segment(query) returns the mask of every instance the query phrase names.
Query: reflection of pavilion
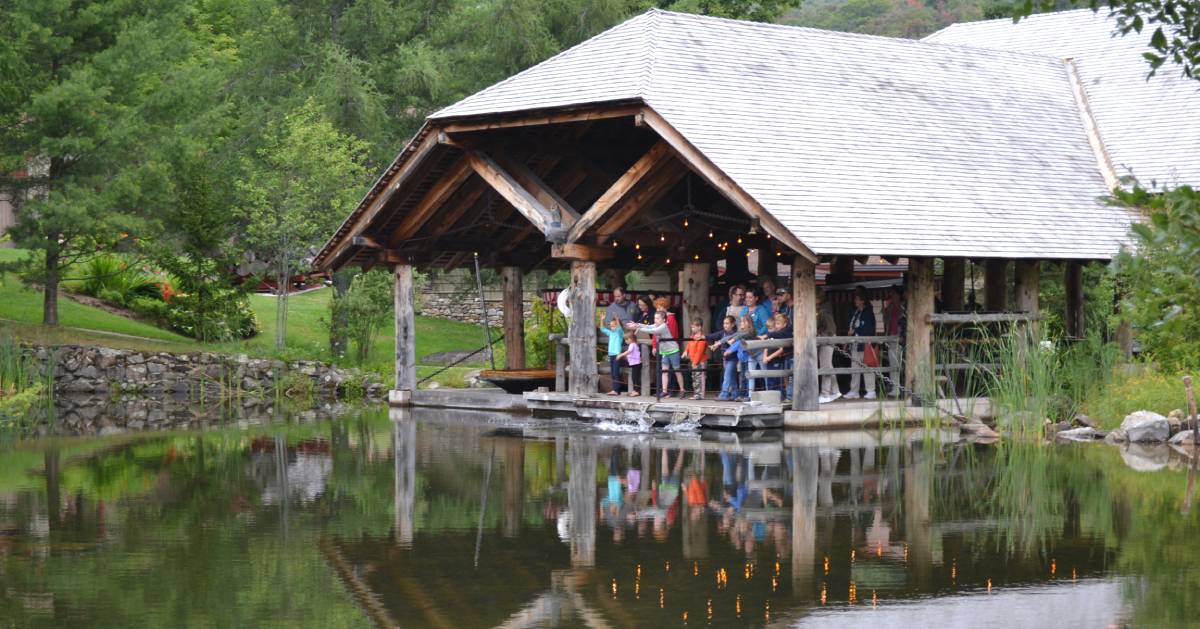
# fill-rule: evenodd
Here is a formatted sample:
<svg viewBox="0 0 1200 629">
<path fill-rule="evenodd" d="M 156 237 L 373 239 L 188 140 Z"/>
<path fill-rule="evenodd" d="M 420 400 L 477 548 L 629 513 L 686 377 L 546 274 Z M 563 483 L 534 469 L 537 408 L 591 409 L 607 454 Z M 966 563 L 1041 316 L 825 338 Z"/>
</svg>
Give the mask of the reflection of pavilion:
<svg viewBox="0 0 1200 629">
<path fill-rule="evenodd" d="M 722 435 L 711 441 L 704 436 L 567 434 L 533 427 L 489 427 L 463 451 L 475 467 L 467 476 L 463 461 L 442 461 L 442 473 L 457 469 L 459 481 L 483 471 L 484 487 L 462 491 L 457 503 L 469 503 L 471 525 L 440 529 L 427 523 L 438 519 L 431 496 L 418 488 L 446 481 L 429 478 L 431 464 L 419 455 L 453 426 L 470 427 L 468 420 L 449 418 L 416 421 L 401 416 L 394 425 L 395 521 L 393 539 L 324 539 L 320 548 L 330 564 L 376 624 L 416 623 L 432 626 L 618 626 L 677 623 L 684 612 L 701 621 L 800 618 L 821 605 L 867 603 L 983 587 L 987 571 L 1004 563 L 996 543 L 959 553 L 966 535 L 995 532 L 937 520 L 937 480 L 950 474 L 915 433 L 847 434 L 840 443 L 819 435 Z M 628 526 L 636 534 L 639 516 L 613 520 L 604 509 L 606 477 L 628 482 L 628 492 L 643 491 L 666 478 L 661 462 L 687 454 L 684 475 L 699 474 L 709 481 L 711 501 L 696 520 L 683 510 L 664 535 L 616 535 L 613 527 Z M 733 482 L 752 496 L 735 510 L 722 503 L 727 461 L 738 461 Z M 551 477 L 551 500 L 544 509 L 520 509 L 545 498 L 530 488 L 527 476 L 536 466 Z M 1098 569 L 1096 557 L 1071 556 L 1070 544 L 1060 543 L 1064 557 L 1085 572 Z M 725 518 L 756 539 L 754 546 L 736 546 Z M 1044 581 L 1035 562 L 1028 562 L 1025 580 Z M 752 494 L 779 491 L 780 505 Z M 628 478 L 634 462 L 642 467 L 637 483 Z M 561 539 L 554 519 L 565 513 Z M 435 426 L 442 434 L 419 430 L 424 423 Z M 681 507 L 691 506 L 681 492 Z"/>
</svg>

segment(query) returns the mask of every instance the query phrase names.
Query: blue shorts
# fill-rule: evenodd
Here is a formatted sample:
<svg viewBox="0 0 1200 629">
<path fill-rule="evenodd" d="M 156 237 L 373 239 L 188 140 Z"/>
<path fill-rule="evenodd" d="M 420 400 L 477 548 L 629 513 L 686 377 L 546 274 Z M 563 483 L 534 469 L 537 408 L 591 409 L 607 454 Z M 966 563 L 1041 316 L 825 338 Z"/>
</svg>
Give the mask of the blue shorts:
<svg viewBox="0 0 1200 629">
<path fill-rule="evenodd" d="M 678 351 L 670 354 L 660 354 L 662 366 L 663 369 L 671 369 L 680 370 L 681 361 L 681 352 Z"/>
</svg>

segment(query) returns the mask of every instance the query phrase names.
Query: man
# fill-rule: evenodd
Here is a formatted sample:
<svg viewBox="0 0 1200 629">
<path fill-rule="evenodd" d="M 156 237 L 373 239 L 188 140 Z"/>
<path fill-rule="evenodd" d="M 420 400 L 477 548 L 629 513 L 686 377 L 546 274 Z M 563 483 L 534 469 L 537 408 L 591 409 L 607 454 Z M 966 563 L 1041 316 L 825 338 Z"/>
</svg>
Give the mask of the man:
<svg viewBox="0 0 1200 629">
<path fill-rule="evenodd" d="M 606 308 L 604 321 L 610 321 L 615 318 L 620 322 L 620 326 L 623 327 L 631 321 L 635 320 L 637 313 L 637 306 L 630 300 L 622 287 L 619 286 L 612 289 L 613 300 Z"/>
<path fill-rule="evenodd" d="M 774 299 L 777 292 L 777 286 L 775 280 L 770 276 L 765 275 L 760 277 L 758 281 L 759 287 L 762 292 L 762 297 L 763 305 L 769 309 L 771 315 L 776 313 Z"/>
</svg>

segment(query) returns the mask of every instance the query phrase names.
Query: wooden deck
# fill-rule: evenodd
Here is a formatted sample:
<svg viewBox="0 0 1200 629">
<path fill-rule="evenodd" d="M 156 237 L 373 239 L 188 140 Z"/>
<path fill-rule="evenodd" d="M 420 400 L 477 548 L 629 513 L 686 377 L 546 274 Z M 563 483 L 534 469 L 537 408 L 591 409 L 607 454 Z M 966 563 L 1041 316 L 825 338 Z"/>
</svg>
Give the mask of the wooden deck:
<svg viewBox="0 0 1200 629">
<path fill-rule="evenodd" d="M 598 394 L 580 395 L 563 392 L 529 392 L 522 395 L 506 393 L 499 389 L 418 390 L 411 398 L 411 405 L 417 407 L 499 412 L 515 415 L 533 414 L 540 417 L 575 417 L 583 420 L 628 422 L 647 421 L 660 426 L 689 421 L 698 422 L 702 427 L 732 430 L 761 430 L 785 428 L 795 430 L 858 429 L 868 430 L 939 423 L 947 416 L 958 414 L 977 417 L 988 416 L 991 406 L 986 398 L 939 400 L 936 407 L 913 407 L 908 400 L 893 399 L 873 400 L 842 400 L 822 405 L 820 410 L 811 412 L 793 411 L 785 404 L 770 402 L 739 403 L 714 400 L 666 399 L 660 401 L 651 396 L 627 397 Z"/>
<path fill-rule="evenodd" d="M 531 411 L 538 415 L 559 415 L 572 413 L 583 419 L 638 422 L 646 419 L 659 426 L 688 421 L 697 421 L 702 427 L 732 429 L 757 429 L 780 428 L 783 424 L 783 405 L 767 403 L 742 403 L 711 400 L 692 400 L 673 398 L 658 400 L 651 396 L 628 397 L 601 395 L 578 395 L 554 392 L 530 392 L 523 395 Z"/>
</svg>

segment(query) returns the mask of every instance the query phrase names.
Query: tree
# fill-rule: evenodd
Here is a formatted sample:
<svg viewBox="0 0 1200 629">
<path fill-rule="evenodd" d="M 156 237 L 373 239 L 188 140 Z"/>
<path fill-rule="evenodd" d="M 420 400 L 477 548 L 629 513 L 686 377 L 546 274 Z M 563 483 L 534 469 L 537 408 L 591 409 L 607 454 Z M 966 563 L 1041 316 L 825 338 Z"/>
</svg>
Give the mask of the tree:
<svg viewBox="0 0 1200 629">
<path fill-rule="evenodd" d="M 284 348 L 288 296 L 292 275 L 302 268 L 314 251 L 350 211 L 358 199 L 356 195 L 367 176 L 365 165 L 366 146 L 362 141 L 340 132 L 324 117 L 311 100 L 279 122 L 271 123 L 265 133 L 265 144 L 253 158 L 244 161 L 246 176 L 237 182 L 243 203 L 240 212 L 245 228 L 239 239 L 240 246 L 264 258 L 269 264 L 277 285 L 276 332 L 275 347 Z"/>
</svg>

